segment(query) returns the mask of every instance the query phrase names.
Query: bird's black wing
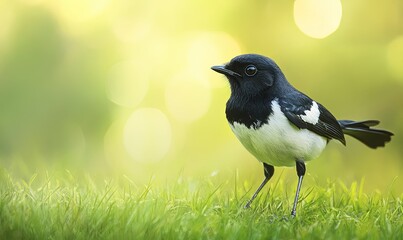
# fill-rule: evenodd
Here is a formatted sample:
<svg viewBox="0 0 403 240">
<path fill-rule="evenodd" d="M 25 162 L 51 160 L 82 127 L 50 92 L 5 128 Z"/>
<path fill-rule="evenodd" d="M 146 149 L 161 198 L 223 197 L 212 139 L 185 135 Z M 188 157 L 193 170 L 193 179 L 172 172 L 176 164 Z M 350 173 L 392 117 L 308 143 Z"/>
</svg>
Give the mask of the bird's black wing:
<svg viewBox="0 0 403 240">
<path fill-rule="evenodd" d="M 298 92 L 298 93 L 279 99 L 282 112 L 284 113 L 288 120 L 296 126 L 301 129 L 307 129 L 329 139 L 334 139 L 338 140 L 345 145 L 346 144 L 344 136 L 342 129 L 340 125 L 334 116 L 324 107 L 320 104 L 316 103 L 318 107 L 319 113 L 319 117 L 316 122 L 306 120 L 306 112 L 309 111 L 314 103 L 314 101 L 305 95 Z"/>
</svg>

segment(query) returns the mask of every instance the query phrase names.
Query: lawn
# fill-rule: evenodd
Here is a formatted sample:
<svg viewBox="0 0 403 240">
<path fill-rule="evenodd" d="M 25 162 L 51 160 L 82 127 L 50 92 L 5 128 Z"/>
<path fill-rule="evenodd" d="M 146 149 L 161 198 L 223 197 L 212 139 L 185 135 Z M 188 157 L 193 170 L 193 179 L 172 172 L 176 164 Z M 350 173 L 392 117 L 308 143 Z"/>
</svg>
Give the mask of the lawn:
<svg viewBox="0 0 403 240">
<path fill-rule="evenodd" d="M 120 180 L 106 180 L 100 187 L 88 178 L 79 181 L 72 177 L 46 176 L 40 180 L 36 175 L 25 181 L 11 177 L 8 173 L 3 171 L 0 180 L 0 239 L 403 239 L 403 218 L 402 195 L 374 193 L 365 195 L 362 182 L 347 186 L 337 181 L 330 181 L 326 187 L 313 186 L 303 187 L 296 218 L 289 217 L 296 183 L 292 186 L 287 186 L 282 181 L 270 182 L 249 210 L 242 208 L 256 187 L 230 180 L 217 183 L 208 178 L 192 179 L 179 178 L 175 183 L 163 184 L 155 184 L 152 179 L 148 184 L 139 186 L 128 177 L 123 176 Z"/>
</svg>

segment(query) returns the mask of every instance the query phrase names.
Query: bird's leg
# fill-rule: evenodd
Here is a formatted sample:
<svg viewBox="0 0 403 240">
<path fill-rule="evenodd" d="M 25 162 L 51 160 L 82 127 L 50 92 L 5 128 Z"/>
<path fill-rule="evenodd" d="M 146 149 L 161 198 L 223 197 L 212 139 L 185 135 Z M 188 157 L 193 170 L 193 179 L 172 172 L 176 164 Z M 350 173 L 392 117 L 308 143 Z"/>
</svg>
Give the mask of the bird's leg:
<svg viewBox="0 0 403 240">
<path fill-rule="evenodd" d="M 271 178 L 273 176 L 274 172 L 274 167 L 265 163 L 263 163 L 264 167 L 264 172 L 265 178 L 253 195 L 251 199 L 250 199 L 244 207 L 245 208 L 250 208 L 250 206 L 253 201 L 257 196 L 261 190 Z"/>
<path fill-rule="evenodd" d="M 298 179 L 298 183 L 295 197 L 291 214 L 294 218 L 296 215 L 296 209 L 298 201 L 300 190 L 302 183 L 302 181 L 306 171 L 306 168 L 304 162 L 302 161 L 297 160 L 296 163 L 296 168 L 297 174 L 299 178 Z"/>
</svg>

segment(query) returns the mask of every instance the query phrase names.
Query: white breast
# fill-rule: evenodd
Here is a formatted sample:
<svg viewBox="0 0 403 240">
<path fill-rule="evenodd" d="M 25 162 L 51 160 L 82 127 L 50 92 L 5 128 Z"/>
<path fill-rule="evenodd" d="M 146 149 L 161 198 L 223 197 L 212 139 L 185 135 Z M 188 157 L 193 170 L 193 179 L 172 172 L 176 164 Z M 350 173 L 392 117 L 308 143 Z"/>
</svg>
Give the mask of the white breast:
<svg viewBox="0 0 403 240">
<path fill-rule="evenodd" d="M 295 162 L 297 159 L 303 161 L 308 161 L 318 157 L 326 145 L 327 139 L 306 129 L 299 129 L 291 123 L 288 120 L 281 110 L 278 103 L 275 99 L 272 103 L 272 113 L 269 117 L 268 123 L 264 124 L 259 128 L 255 129 L 253 127 L 249 128 L 242 124 L 237 122 L 230 124 L 232 130 L 240 141 L 250 153 L 251 153 L 260 161 L 275 166 L 295 166 Z M 315 107 L 313 103 L 312 109 L 306 113 L 307 118 L 313 122 L 316 117 Z"/>
</svg>

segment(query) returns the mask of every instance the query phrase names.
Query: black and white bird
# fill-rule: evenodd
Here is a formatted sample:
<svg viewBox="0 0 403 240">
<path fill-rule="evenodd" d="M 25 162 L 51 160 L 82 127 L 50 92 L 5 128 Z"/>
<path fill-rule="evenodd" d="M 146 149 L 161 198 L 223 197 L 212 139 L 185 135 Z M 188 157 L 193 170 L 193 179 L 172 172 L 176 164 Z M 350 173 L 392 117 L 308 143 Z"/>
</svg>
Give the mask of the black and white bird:
<svg viewBox="0 0 403 240">
<path fill-rule="evenodd" d="M 273 60 L 264 56 L 255 54 L 247 54 L 234 57 L 227 65 L 213 66 L 212 70 L 225 75 L 230 82 L 231 94 L 226 106 L 226 117 L 233 132 L 248 151 L 263 163 L 265 178 L 245 207 L 248 208 L 264 186 L 274 174 L 274 166 L 296 166 L 298 178 L 298 183 L 291 215 L 295 217 L 299 193 L 304 175 L 306 170 L 305 163 L 318 157 L 332 138 L 346 144 L 344 134 L 352 136 L 371 148 L 381 147 L 391 140 L 392 133 L 388 131 L 370 128 L 380 123 L 376 120 L 358 121 L 338 120 L 322 105 L 296 89 L 288 82 L 284 74 Z"/>
</svg>

